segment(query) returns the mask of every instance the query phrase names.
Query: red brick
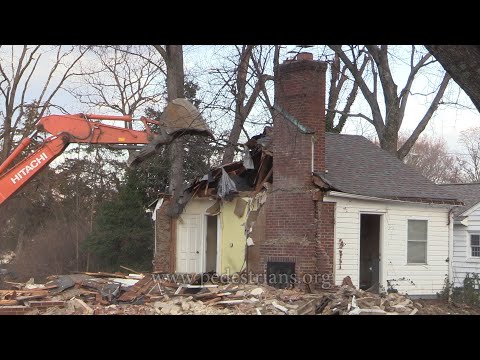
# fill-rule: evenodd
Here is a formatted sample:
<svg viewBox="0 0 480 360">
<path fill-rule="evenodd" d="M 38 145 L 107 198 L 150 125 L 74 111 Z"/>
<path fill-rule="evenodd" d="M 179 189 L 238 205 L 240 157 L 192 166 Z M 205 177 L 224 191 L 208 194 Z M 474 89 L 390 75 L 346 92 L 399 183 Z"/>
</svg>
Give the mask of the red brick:
<svg viewBox="0 0 480 360">
<path fill-rule="evenodd" d="M 172 249 L 175 245 L 172 241 L 172 218 L 167 213 L 167 209 L 170 201 L 166 198 L 161 208 L 157 211 L 155 224 L 156 228 L 156 253 L 154 259 L 154 271 L 163 272 L 170 272 L 174 270 L 173 260 L 171 259 Z"/>
<path fill-rule="evenodd" d="M 55 306 L 59 306 L 61 307 L 65 305 L 65 302 L 63 301 L 30 301 L 29 304 L 31 307 L 40 308 L 46 308 Z"/>
<path fill-rule="evenodd" d="M 310 60 L 310 56 L 304 55 L 300 61 L 290 61 L 281 65 L 276 69 L 277 81 L 275 92 L 276 102 L 292 116 L 299 120 L 302 124 L 315 132 L 315 134 L 305 134 L 278 113 L 274 120 L 272 145 L 274 154 L 273 167 L 273 191 L 269 193 L 266 205 L 266 215 L 267 223 L 264 242 L 259 244 L 260 264 L 265 269 L 268 261 L 283 261 L 294 260 L 296 264 L 296 274 L 304 274 L 318 272 L 333 272 L 333 204 L 322 204 L 323 196 L 312 183 L 312 141 L 314 145 L 313 171 L 325 171 L 325 79 L 326 63 Z"/>
</svg>

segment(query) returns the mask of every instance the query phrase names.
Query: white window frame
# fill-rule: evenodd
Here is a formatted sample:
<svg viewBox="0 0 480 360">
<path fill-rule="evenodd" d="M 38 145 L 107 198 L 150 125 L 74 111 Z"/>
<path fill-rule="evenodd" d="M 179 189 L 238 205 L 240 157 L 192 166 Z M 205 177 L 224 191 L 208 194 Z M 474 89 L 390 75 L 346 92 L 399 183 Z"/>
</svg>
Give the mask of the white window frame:
<svg viewBox="0 0 480 360">
<path fill-rule="evenodd" d="M 468 232 L 468 238 L 467 245 L 468 243 L 467 255 L 467 259 L 473 260 L 476 261 L 480 261 L 480 256 L 472 256 L 472 246 L 471 239 L 472 235 L 476 235 L 480 236 L 480 232 Z"/>
<path fill-rule="evenodd" d="M 411 266 L 423 266 L 428 265 L 428 256 L 429 250 L 428 252 L 429 242 L 429 220 L 430 219 L 426 218 L 414 217 L 416 218 L 407 218 L 406 225 L 406 239 L 405 260 L 405 264 Z M 408 245 L 410 241 L 417 242 L 426 242 L 426 247 L 425 262 L 423 263 L 410 263 L 408 260 Z M 408 232 L 409 222 L 410 220 L 417 221 L 426 221 L 427 223 L 427 239 L 425 240 L 410 240 L 408 236 Z"/>
</svg>

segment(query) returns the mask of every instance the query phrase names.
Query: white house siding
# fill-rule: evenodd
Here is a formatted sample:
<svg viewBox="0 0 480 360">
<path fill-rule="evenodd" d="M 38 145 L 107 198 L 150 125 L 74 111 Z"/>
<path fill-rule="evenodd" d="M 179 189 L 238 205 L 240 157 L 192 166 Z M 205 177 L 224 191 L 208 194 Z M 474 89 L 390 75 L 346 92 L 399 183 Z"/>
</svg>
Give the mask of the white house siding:
<svg viewBox="0 0 480 360">
<path fill-rule="evenodd" d="M 402 202 L 352 199 L 334 196 L 327 196 L 324 201 L 336 202 L 335 241 L 335 283 L 340 284 L 345 276 L 350 276 L 355 285 L 359 286 L 359 265 L 360 213 L 375 213 L 382 214 L 380 249 L 381 253 L 380 278 L 382 288 L 387 289 L 387 279 L 399 292 L 411 295 L 434 295 L 444 287 L 445 280 L 448 275 L 448 243 L 449 239 L 448 208 L 444 206 Z M 408 219 L 428 219 L 427 265 L 407 265 L 407 227 Z M 340 265 L 340 249 L 342 252 Z M 339 249 L 342 242 L 344 247 Z"/>
<path fill-rule="evenodd" d="M 469 233 L 472 232 L 480 234 L 480 208 L 478 208 L 469 215 L 467 219 L 468 226 L 457 224 L 454 225 L 454 240 L 453 247 L 454 251 L 453 256 L 453 278 L 454 286 L 463 286 L 463 281 L 467 273 L 480 273 L 480 259 L 470 257 L 471 254 L 469 238 Z"/>
</svg>

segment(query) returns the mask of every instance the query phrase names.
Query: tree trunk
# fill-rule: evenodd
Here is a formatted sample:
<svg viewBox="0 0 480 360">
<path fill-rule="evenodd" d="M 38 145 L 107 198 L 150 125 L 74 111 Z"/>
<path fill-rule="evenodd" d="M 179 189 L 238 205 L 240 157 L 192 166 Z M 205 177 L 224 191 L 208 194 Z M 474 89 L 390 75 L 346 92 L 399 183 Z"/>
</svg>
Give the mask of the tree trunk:
<svg viewBox="0 0 480 360">
<path fill-rule="evenodd" d="M 12 144 L 11 123 L 11 119 L 12 118 L 7 115 L 4 121 L 4 132 L 3 145 L 0 154 L 0 163 L 4 162 L 8 156 L 10 152 Z"/>
<path fill-rule="evenodd" d="M 235 145 L 238 141 L 245 121 L 248 115 L 245 110 L 246 91 L 247 83 L 248 68 L 254 45 L 244 45 L 240 54 L 239 55 L 239 61 L 236 74 L 235 115 L 234 123 L 228 139 L 228 142 L 225 148 L 224 155 L 222 159 L 222 164 L 227 164 L 233 162 L 235 154 Z M 254 100 L 259 93 L 250 95 L 255 98 L 251 99 Z M 262 81 L 259 78 L 258 81 Z"/>
<path fill-rule="evenodd" d="M 222 161 L 223 165 L 233 162 L 235 154 L 236 143 L 239 140 L 244 120 L 242 114 L 241 116 L 240 111 L 237 111 L 232 129 L 228 140 L 228 144 L 226 145 Z"/>
<path fill-rule="evenodd" d="M 385 127 L 384 131 L 379 138 L 380 143 L 380 147 L 385 150 L 392 154 L 393 156 L 397 157 L 398 134 L 398 132 L 393 129 L 393 127 Z"/>
<path fill-rule="evenodd" d="M 480 111 L 480 85 L 478 69 L 480 68 L 480 45 L 424 45 L 435 58 L 436 58 L 455 81 L 465 92 L 469 96 L 476 108 Z"/>
<path fill-rule="evenodd" d="M 182 45 L 167 45 L 166 48 L 167 58 L 166 62 L 167 68 L 167 91 L 168 101 L 184 97 L 184 79 L 183 56 L 183 50 Z M 169 213 L 172 217 L 178 215 L 179 207 L 178 202 L 183 190 L 183 172 L 184 150 L 184 141 L 182 137 L 175 140 L 171 145 L 170 150 L 170 154 L 172 161 L 170 184 L 170 190 L 172 194 L 172 198 L 171 207 Z"/>
<path fill-rule="evenodd" d="M 388 114 L 385 119 L 386 124 L 384 128 L 382 136 L 384 143 L 380 140 L 381 148 L 387 151 L 393 155 L 393 156 L 398 157 L 398 142 L 399 124 L 401 124 L 401 120 L 399 117 L 399 113 L 396 102 L 392 101 L 393 104 L 388 107 L 387 110 Z"/>
</svg>

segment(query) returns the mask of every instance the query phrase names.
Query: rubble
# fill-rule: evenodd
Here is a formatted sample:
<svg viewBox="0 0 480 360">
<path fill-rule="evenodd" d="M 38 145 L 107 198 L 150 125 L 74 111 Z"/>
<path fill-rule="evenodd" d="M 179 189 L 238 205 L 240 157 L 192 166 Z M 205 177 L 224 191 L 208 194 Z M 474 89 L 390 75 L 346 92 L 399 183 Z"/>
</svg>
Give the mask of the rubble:
<svg viewBox="0 0 480 360">
<path fill-rule="evenodd" d="M 9 289 L 0 290 L 0 314 L 85 315 L 133 314 L 156 315 L 296 315 L 412 315 L 456 313 L 471 313 L 480 314 L 480 309 L 457 305 L 446 304 L 439 300 L 413 300 L 397 293 L 377 294 L 355 288 L 348 279 L 339 287 L 335 289 L 309 293 L 296 289 L 277 289 L 264 284 L 202 284 L 202 276 L 194 276 L 190 284 L 175 283 L 157 274 L 139 274 L 84 273 L 80 274 L 51 276 L 46 284 L 35 284 L 33 278 L 27 283 L 8 283 Z"/>
</svg>

